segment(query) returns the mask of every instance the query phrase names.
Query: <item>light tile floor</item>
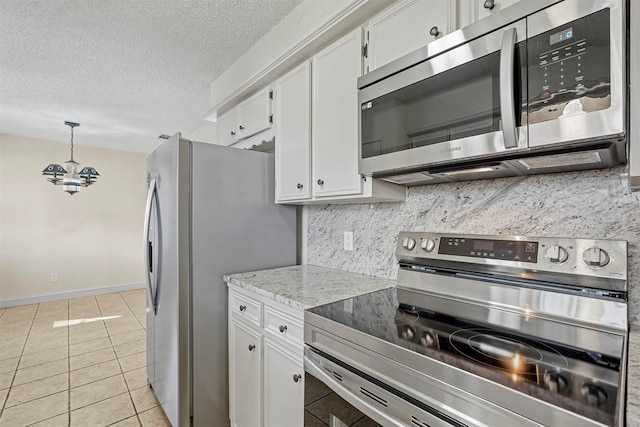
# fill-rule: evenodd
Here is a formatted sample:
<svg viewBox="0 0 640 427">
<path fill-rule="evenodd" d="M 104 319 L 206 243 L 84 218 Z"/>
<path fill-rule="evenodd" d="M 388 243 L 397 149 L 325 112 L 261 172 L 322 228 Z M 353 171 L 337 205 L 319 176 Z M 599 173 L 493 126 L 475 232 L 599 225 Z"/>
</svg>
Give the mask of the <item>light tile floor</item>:
<svg viewBox="0 0 640 427">
<path fill-rule="evenodd" d="M 43 426 L 49 427 L 150 426 L 157 427 L 170 426 L 154 394 L 147 384 L 145 344 L 145 290 L 123 292 L 0 309 L 0 427 Z"/>
</svg>

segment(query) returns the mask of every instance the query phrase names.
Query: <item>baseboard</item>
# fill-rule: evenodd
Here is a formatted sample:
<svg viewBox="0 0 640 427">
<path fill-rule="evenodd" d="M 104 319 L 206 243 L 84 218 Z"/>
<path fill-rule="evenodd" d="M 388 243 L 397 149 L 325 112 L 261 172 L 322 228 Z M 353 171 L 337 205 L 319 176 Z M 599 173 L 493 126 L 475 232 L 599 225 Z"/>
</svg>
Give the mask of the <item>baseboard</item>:
<svg viewBox="0 0 640 427">
<path fill-rule="evenodd" d="M 0 300 L 0 308 L 4 308 L 25 305 L 68 299 L 97 295 L 116 292 L 120 292 L 139 289 L 143 289 L 146 285 L 143 283 L 138 283 L 134 284 L 122 285 L 76 291 L 66 292 L 48 294 L 30 297 L 12 299 L 4 300 Z"/>
</svg>

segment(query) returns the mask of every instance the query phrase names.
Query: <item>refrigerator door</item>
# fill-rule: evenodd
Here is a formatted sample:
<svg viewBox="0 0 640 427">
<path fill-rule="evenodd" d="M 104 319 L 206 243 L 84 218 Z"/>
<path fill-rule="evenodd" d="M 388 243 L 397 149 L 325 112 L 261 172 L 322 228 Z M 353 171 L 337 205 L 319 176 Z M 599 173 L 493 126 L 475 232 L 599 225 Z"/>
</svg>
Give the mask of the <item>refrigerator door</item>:
<svg viewBox="0 0 640 427">
<path fill-rule="evenodd" d="M 296 207 L 275 204 L 274 173 L 274 158 L 271 154 L 194 142 L 192 144 L 192 254 L 193 408 L 193 423 L 194 427 L 227 426 L 229 422 L 228 411 L 227 288 L 222 276 L 226 274 L 292 265 L 296 265 Z"/>
<path fill-rule="evenodd" d="M 150 377 L 151 385 L 165 413 L 173 426 L 188 426 L 190 413 L 189 406 L 190 393 L 188 360 L 189 356 L 188 342 L 189 336 L 189 239 L 189 149 L 188 142 L 180 140 L 180 134 L 176 134 L 154 151 L 155 175 L 151 178 L 155 180 L 156 196 L 151 198 L 151 220 L 156 222 L 156 233 L 148 233 L 156 238 L 152 243 L 154 256 L 151 262 L 155 281 L 149 288 L 147 318 L 152 317 L 151 328 L 147 330 L 149 348 L 146 351 L 152 351 L 151 361 L 153 373 Z"/>
<path fill-rule="evenodd" d="M 156 278 L 155 274 L 156 270 L 152 267 L 157 263 L 157 221 L 155 171 L 155 155 L 153 152 L 147 159 L 147 176 L 148 190 L 147 203 L 145 211 L 145 219 L 143 241 L 143 248 L 145 260 L 146 300 L 146 364 L 148 383 L 155 388 L 155 373 L 154 362 L 155 356 L 154 352 L 155 344 L 155 326 L 154 291 Z"/>
</svg>

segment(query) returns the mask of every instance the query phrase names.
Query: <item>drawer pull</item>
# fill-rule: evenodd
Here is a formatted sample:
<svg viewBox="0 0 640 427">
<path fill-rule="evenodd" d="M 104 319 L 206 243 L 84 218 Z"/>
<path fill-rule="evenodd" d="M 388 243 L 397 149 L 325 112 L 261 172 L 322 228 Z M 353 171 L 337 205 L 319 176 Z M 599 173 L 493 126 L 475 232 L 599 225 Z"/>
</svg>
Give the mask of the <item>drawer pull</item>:
<svg viewBox="0 0 640 427">
<path fill-rule="evenodd" d="M 255 345 L 251 344 L 248 346 L 249 351 L 253 351 L 255 349 Z"/>
<path fill-rule="evenodd" d="M 279 327 L 279 331 L 282 333 L 286 332 L 287 330 L 287 326 L 285 325 L 280 325 Z"/>
<path fill-rule="evenodd" d="M 293 377 L 293 381 L 297 383 L 298 382 L 300 381 L 301 377 L 302 376 L 298 374 L 294 374 Z"/>
<path fill-rule="evenodd" d="M 239 308 L 240 311 L 243 312 L 245 311 L 247 307 L 244 305 L 240 305 Z"/>
</svg>

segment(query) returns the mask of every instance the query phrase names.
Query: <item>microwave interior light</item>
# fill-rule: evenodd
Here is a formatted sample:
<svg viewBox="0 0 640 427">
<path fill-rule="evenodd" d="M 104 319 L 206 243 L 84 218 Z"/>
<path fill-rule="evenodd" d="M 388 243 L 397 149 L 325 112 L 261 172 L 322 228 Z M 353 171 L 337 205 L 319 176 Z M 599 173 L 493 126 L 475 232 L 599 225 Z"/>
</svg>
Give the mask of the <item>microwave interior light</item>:
<svg viewBox="0 0 640 427">
<path fill-rule="evenodd" d="M 498 167 L 480 167 L 476 168 L 468 169 L 454 171 L 444 172 L 441 173 L 441 175 L 448 176 L 454 176 L 468 174 L 475 174 L 480 173 L 491 172 L 498 169 Z"/>
<path fill-rule="evenodd" d="M 418 182 L 423 182 L 433 180 L 434 178 L 428 175 L 421 173 L 411 173 L 409 174 L 398 175 L 382 178 L 382 179 L 386 181 L 398 184 L 412 184 Z"/>
<path fill-rule="evenodd" d="M 518 160 L 519 163 L 529 170 L 536 169 L 542 169 L 562 167 L 577 165 L 594 164 L 603 163 L 600 154 L 596 151 L 591 151 L 589 152 L 570 153 L 535 157 Z"/>
</svg>

